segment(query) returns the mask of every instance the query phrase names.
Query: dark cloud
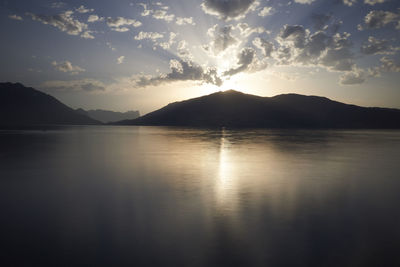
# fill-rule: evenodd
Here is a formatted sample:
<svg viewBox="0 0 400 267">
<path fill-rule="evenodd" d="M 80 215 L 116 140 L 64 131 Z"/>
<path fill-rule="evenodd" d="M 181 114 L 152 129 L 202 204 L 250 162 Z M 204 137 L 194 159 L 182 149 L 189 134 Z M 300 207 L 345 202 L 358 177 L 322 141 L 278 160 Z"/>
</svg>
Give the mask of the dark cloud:
<svg viewBox="0 0 400 267">
<path fill-rule="evenodd" d="M 93 92 L 97 92 L 106 91 L 106 89 L 105 85 L 101 82 L 96 80 L 90 79 L 84 79 L 82 80 L 58 81 L 47 81 L 42 84 L 43 87 L 47 89 L 53 90 L 66 91 L 76 91 Z"/>
<path fill-rule="evenodd" d="M 142 76 L 135 80 L 135 85 L 138 87 L 144 87 L 154 85 L 154 86 L 166 83 L 180 81 L 198 81 L 204 83 L 208 83 L 213 84 L 218 86 L 222 85 L 222 80 L 218 77 L 217 72 L 215 68 L 209 68 L 205 69 L 191 61 L 187 60 L 179 59 L 181 60 L 171 60 L 170 65 L 171 73 L 165 74 L 155 77 L 150 77 Z"/>
<path fill-rule="evenodd" d="M 99 91 L 105 91 L 105 87 L 103 86 L 97 85 L 93 83 L 92 83 L 88 82 L 90 83 L 85 83 L 81 85 L 81 89 L 88 92 Z"/>
<path fill-rule="evenodd" d="M 254 49 L 247 47 L 242 49 L 238 56 L 238 67 L 229 69 L 228 71 L 225 71 L 223 75 L 226 76 L 231 76 L 241 72 L 246 71 L 253 62 L 253 61 L 255 58 L 255 53 Z"/>
<path fill-rule="evenodd" d="M 337 33 L 330 35 L 325 31 L 318 31 L 312 34 L 301 25 L 285 25 L 278 36 L 277 41 L 280 45 L 274 56 L 279 64 L 296 64 L 321 66 L 336 71 L 349 71 L 353 69 L 354 65 L 354 55 L 351 50 L 352 48 L 352 42 L 349 40 L 350 34 L 346 33 L 342 34 Z"/>
<path fill-rule="evenodd" d="M 391 50 L 395 49 L 389 45 L 389 41 L 384 39 L 380 40 L 371 36 L 368 38 L 368 42 L 363 44 L 360 49 L 362 53 L 367 55 L 384 54 L 388 54 L 392 53 Z"/>
<path fill-rule="evenodd" d="M 85 38 L 89 35 L 83 33 L 88 30 L 88 25 L 78 20 L 73 18 L 73 11 L 66 11 L 57 15 L 38 15 L 30 13 L 26 13 L 34 20 L 53 26 L 66 33 L 70 35 L 77 35 L 82 34 L 81 37 Z"/>
<path fill-rule="evenodd" d="M 292 42 L 295 48 L 300 48 L 304 47 L 306 35 L 306 31 L 303 26 L 299 25 L 284 25 L 283 29 L 280 32 L 279 36 L 283 41 L 288 42 Z"/>
<path fill-rule="evenodd" d="M 342 85 L 356 85 L 364 83 L 366 79 L 364 74 L 362 71 L 354 70 L 356 71 L 346 72 L 340 77 L 340 79 L 339 83 Z"/>
<path fill-rule="evenodd" d="M 229 47 L 230 46 L 238 42 L 236 38 L 235 39 L 231 33 L 233 29 L 233 25 L 228 25 L 223 27 L 219 27 L 216 25 L 209 31 L 209 35 L 213 37 L 214 39 L 212 43 L 213 49 L 214 47 L 214 52 L 218 53 L 223 51 Z"/>
<path fill-rule="evenodd" d="M 320 59 L 320 64 L 332 70 L 337 71 L 348 71 L 352 70 L 355 65 L 354 60 L 354 54 L 351 50 L 352 46 L 352 42 L 349 40 L 350 34 L 345 33 L 342 35 L 337 34 L 333 37 L 326 50 Z"/>
<path fill-rule="evenodd" d="M 385 56 L 386 57 L 382 57 L 380 60 L 382 64 L 380 67 L 381 71 L 390 72 L 400 72 L 400 63 L 395 61 L 394 59 L 390 58 Z"/>
<path fill-rule="evenodd" d="M 376 10 L 372 10 L 374 11 L 371 11 L 365 16 L 364 21 L 364 25 L 358 25 L 358 29 L 360 30 L 369 29 L 378 29 L 383 27 L 387 25 L 397 23 L 396 29 L 400 29 L 400 18 L 399 14 L 388 11 Z"/>
<path fill-rule="evenodd" d="M 265 57 L 270 57 L 273 51 L 274 51 L 274 47 L 273 43 L 266 40 L 258 37 L 254 39 L 252 43 L 253 43 L 254 46 L 260 49 Z"/>
<path fill-rule="evenodd" d="M 321 14 L 312 14 L 311 17 L 311 21 L 312 19 L 314 29 L 318 31 L 319 30 L 323 30 L 327 25 L 327 23 L 331 20 L 332 16 L 333 15 Z"/>
<path fill-rule="evenodd" d="M 400 63 L 395 61 L 393 58 L 390 58 L 386 56 L 385 56 L 380 59 L 380 61 L 381 65 L 371 68 L 368 69 L 370 78 L 371 77 L 380 77 L 381 75 L 381 73 L 388 72 L 400 72 Z"/>
<path fill-rule="evenodd" d="M 241 18 L 246 15 L 249 10 L 259 2 L 252 0 L 204 0 L 201 6 L 204 12 L 208 14 L 214 15 L 218 17 L 223 20 L 227 21 L 233 19 Z"/>
</svg>

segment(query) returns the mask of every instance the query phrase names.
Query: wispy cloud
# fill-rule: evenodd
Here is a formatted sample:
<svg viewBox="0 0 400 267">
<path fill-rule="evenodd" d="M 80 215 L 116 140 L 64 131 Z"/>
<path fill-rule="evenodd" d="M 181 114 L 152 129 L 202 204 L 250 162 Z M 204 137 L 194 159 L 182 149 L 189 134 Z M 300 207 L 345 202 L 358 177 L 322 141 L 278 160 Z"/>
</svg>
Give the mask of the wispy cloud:
<svg viewBox="0 0 400 267">
<path fill-rule="evenodd" d="M 97 15 L 94 14 L 89 16 L 87 21 L 91 23 L 102 21 L 104 21 L 104 17 L 100 17 Z"/>
<path fill-rule="evenodd" d="M 95 10 L 93 9 L 89 9 L 82 5 L 80 7 L 75 10 L 79 13 L 85 14 L 84 13 L 94 12 L 93 11 Z"/>
<path fill-rule="evenodd" d="M 114 18 L 108 17 L 106 20 L 107 25 L 114 31 L 121 32 L 125 32 L 129 31 L 129 30 L 128 26 L 132 26 L 136 28 L 136 27 L 140 27 L 142 24 L 141 22 L 134 19 L 130 19 L 122 17 L 118 17 Z"/>
<path fill-rule="evenodd" d="M 117 58 L 117 64 L 120 64 L 124 63 L 125 57 L 126 56 L 121 56 Z"/>
<path fill-rule="evenodd" d="M 53 61 L 52 64 L 55 68 L 56 69 L 59 71 L 71 74 L 71 75 L 75 75 L 81 72 L 83 72 L 86 70 L 78 66 L 74 66 L 70 61 L 66 61 L 60 62 Z"/>
<path fill-rule="evenodd" d="M 13 15 L 9 15 L 8 18 L 15 20 L 17 20 L 22 21 L 23 19 L 21 16 L 14 14 Z"/>
<path fill-rule="evenodd" d="M 71 80 L 67 81 L 57 80 L 47 81 L 42 84 L 42 87 L 47 89 L 63 91 L 81 91 L 93 93 L 98 92 L 102 92 L 106 90 L 106 85 L 103 83 L 97 80 L 91 79 L 84 79 L 80 80 Z"/>
<path fill-rule="evenodd" d="M 193 17 L 186 17 L 188 18 L 182 17 L 177 17 L 176 20 L 176 24 L 179 25 L 196 25 L 196 24 L 193 19 Z"/>
<path fill-rule="evenodd" d="M 160 33 L 156 32 L 145 32 L 141 31 L 135 36 L 134 37 L 135 40 L 140 40 L 147 39 L 154 40 L 159 39 L 164 37 L 164 35 Z"/>
<path fill-rule="evenodd" d="M 39 15 L 31 13 L 27 13 L 33 20 L 38 21 L 44 24 L 53 26 L 57 28 L 63 32 L 65 32 L 70 35 L 79 35 L 83 33 L 83 38 L 85 38 L 88 36 L 83 32 L 86 32 L 88 28 L 88 25 L 78 20 L 73 17 L 73 11 L 69 10 L 64 12 L 57 15 Z"/>
</svg>

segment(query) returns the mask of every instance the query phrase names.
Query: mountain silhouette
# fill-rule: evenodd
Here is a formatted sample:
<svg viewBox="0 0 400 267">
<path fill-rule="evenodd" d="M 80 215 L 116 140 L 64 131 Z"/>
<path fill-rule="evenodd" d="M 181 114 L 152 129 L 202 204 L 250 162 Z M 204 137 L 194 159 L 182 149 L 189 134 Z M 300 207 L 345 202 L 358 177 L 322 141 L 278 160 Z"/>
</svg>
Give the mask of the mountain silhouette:
<svg viewBox="0 0 400 267">
<path fill-rule="evenodd" d="M 142 125 L 165 126 L 217 127 L 248 128 L 376 128 L 400 128 L 400 110 L 385 108 L 369 108 L 341 103 L 324 97 L 289 94 L 278 95 L 273 97 L 262 97 L 229 90 L 179 102 L 172 103 L 160 109 L 133 120 L 126 120 L 114 123 L 120 125 Z"/>
<path fill-rule="evenodd" d="M 139 111 L 116 112 L 112 111 L 99 109 L 93 110 L 86 110 L 79 108 L 80 109 L 76 109 L 76 111 L 100 122 L 107 123 L 119 121 L 123 120 L 134 119 L 138 118 L 140 115 Z"/>
<path fill-rule="evenodd" d="M 87 125 L 99 124 L 101 123 L 85 115 L 79 113 L 59 101 L 55 98 L 49 95 L 29 87 L 26 87 L 19 83 L 0 83 L 0 126 L 7 126 L 42 125 L 56 124 L 69 125 Z"/>
</svg>

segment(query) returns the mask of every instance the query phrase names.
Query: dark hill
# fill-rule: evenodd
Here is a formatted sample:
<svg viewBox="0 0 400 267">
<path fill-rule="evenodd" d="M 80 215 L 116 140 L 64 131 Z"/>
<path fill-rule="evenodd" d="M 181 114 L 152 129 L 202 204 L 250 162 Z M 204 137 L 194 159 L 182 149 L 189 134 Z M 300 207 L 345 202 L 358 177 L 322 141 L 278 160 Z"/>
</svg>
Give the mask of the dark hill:
<svg viewBox="0 0 400 267">
<path fill-rule="evenodd" d="M 86 110 L 79 108 L 80 109 L 76 109 L 76 111 L 89 117 L 96 120 L 101 122 L 106 123 L 114 122 L 123 120 L 134 119 L 138 118 L 140 115 L 139 111 L 116 112 L 112 111 L 99 109 L 93 110 Z"/>
<path fill-rule="evenodd" d="M 49 95 L 29 87 L 25 87 L 21 84 L 17 83 L 0 83 L 0 126 L 9 126 L 40 125 L 57 124 L 72 125 L 101 124 L 97 121 L 79 113 L 59 101 L 55 98 Z"/>
<path fill-rule="evenodd" d="M 322 97 L 293 94 L 286 94 L 273 97 L 261 97 L 242 93 L 232 90 L 224 91 L 180 102 L 172 103 L 162 108 L 137 119 L 121 121 L 115 124 L 124 125 L 183 126 L 206 127 L 237 127 L 260 128 L 396 128 L 400 128 L 400 110 L 396 109 L 359 107 L 338 102 Z"/>
</svg>

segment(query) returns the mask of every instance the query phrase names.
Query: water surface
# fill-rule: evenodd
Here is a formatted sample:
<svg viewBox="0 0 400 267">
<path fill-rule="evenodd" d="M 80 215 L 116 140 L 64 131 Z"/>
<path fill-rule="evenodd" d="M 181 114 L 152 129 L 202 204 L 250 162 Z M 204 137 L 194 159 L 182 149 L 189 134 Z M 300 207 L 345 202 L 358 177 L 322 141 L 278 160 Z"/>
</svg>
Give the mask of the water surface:
<svg viewBox="0 0 400 267">
<path fill-rule="evenodd" d="M 400 266 L 400 175 L 400 131 L 351 131 L 259 130 L 207 130 L 159 127 L 93 127 L 57 127 L 45 130 L 0 131 L 0 266 L 42 266 L 46 264 L 57 266 L 342 266 Z"/>
</svg>

